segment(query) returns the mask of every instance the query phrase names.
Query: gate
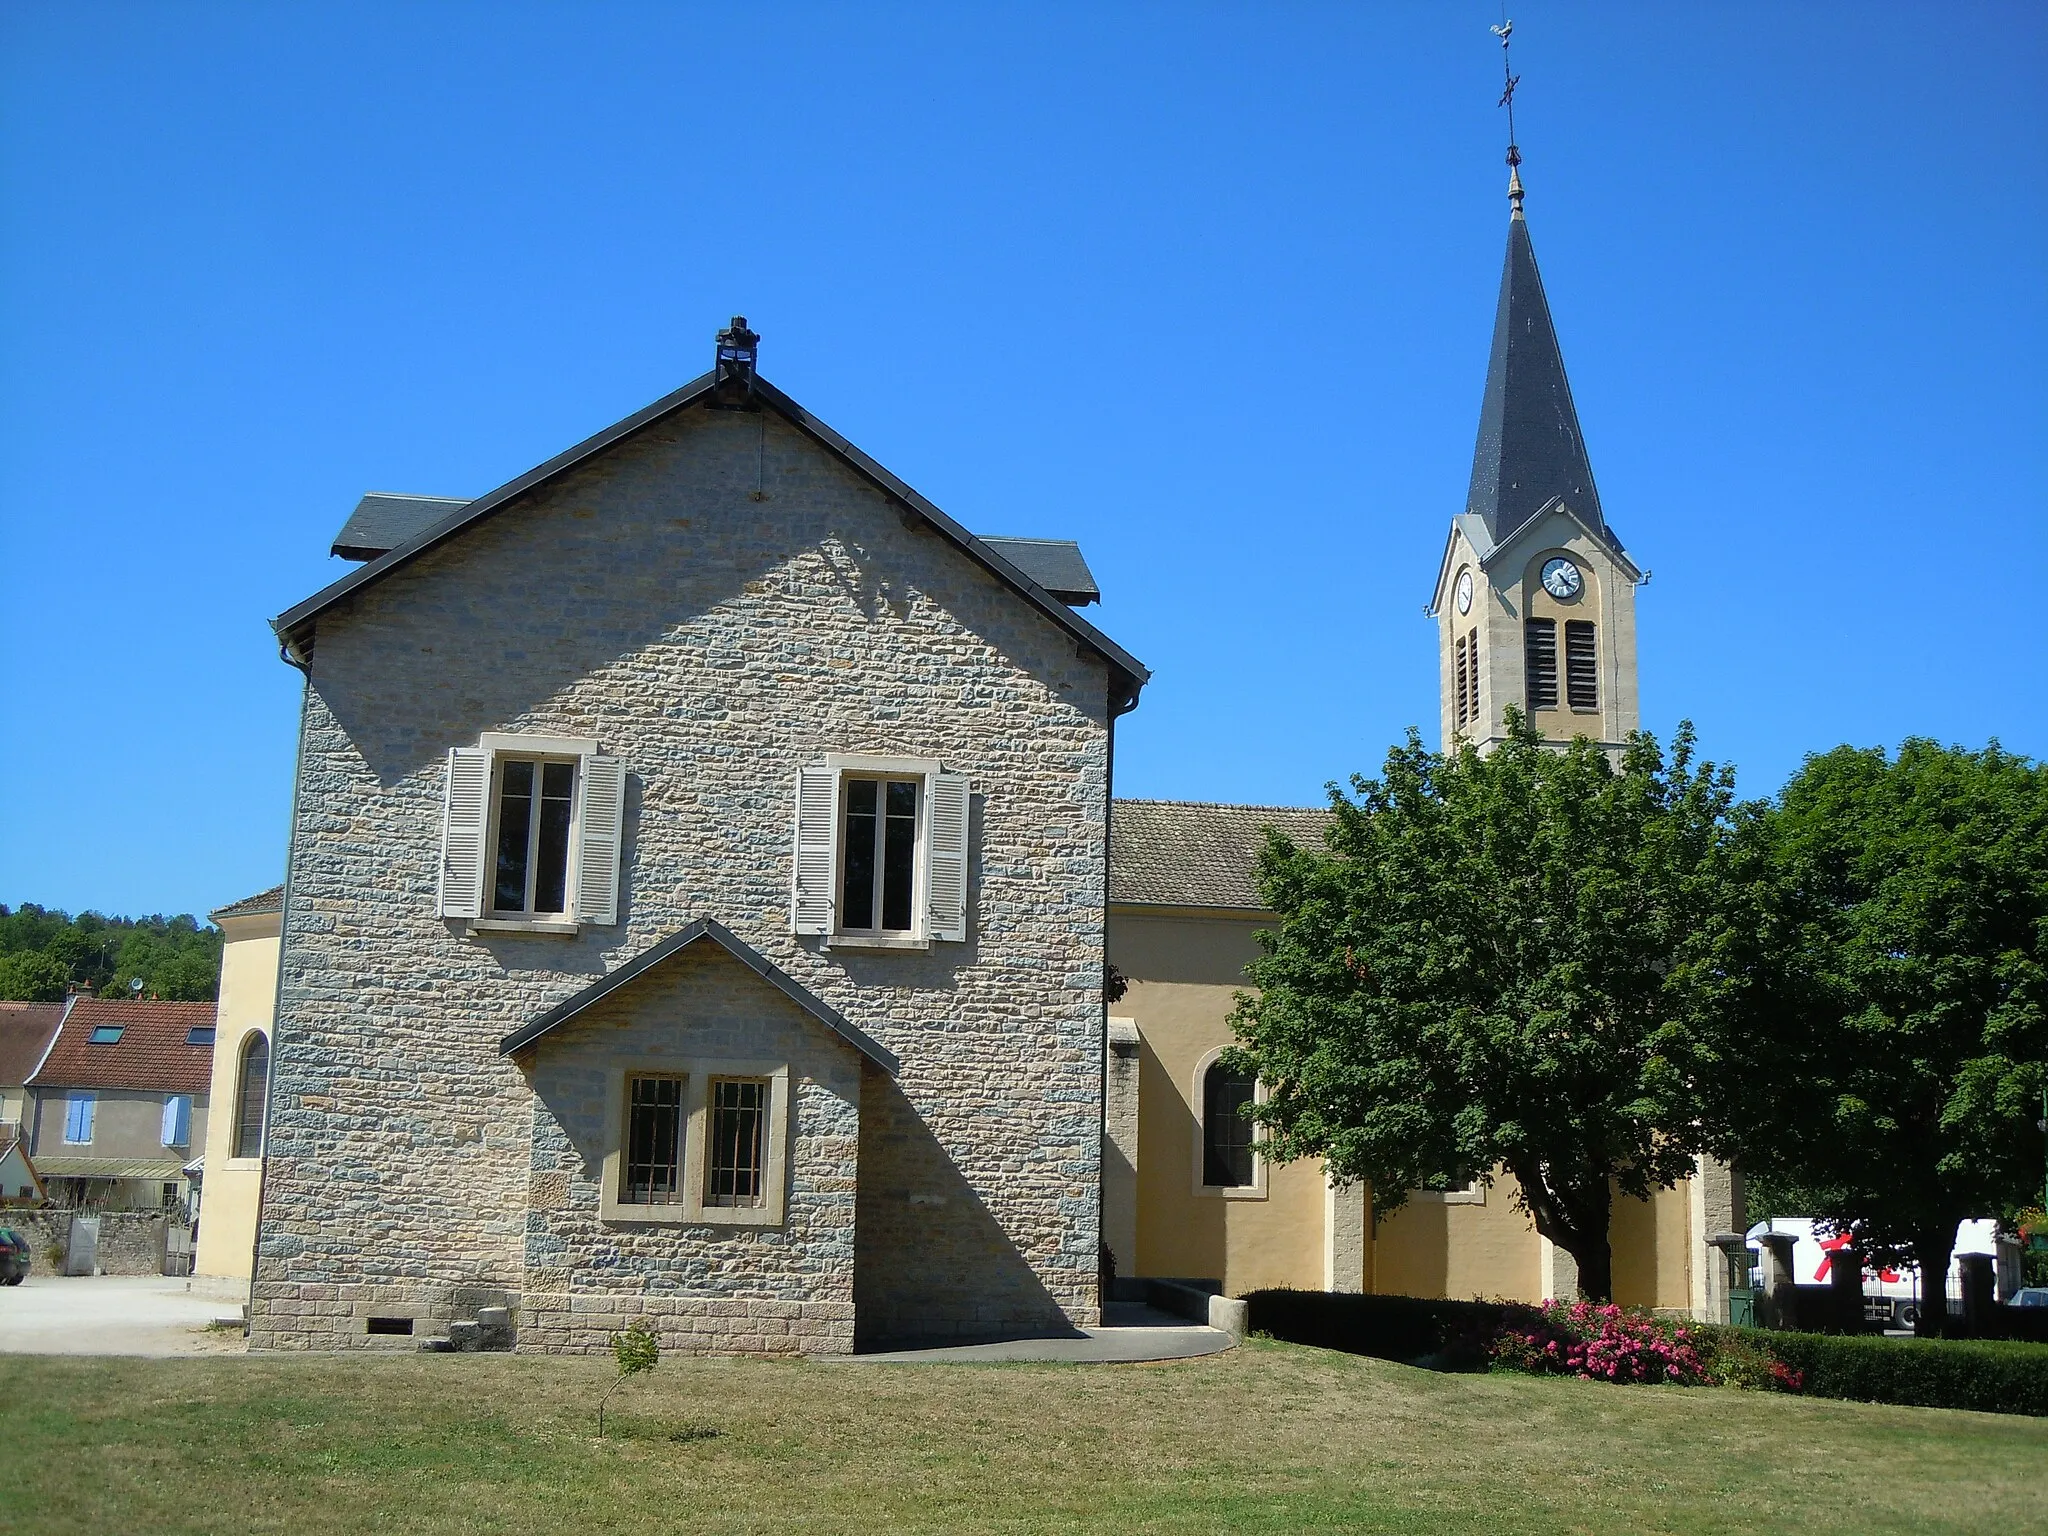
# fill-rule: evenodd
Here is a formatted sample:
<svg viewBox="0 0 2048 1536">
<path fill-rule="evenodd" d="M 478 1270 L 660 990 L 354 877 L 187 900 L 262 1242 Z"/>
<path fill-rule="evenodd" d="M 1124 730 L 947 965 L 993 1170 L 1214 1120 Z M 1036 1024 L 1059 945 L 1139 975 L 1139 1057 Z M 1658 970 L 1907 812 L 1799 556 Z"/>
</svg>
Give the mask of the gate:
<svg viewBox="0 0 2048 1536">
<path fill-rule="evenodd" d="M 70 1221 L 63 1272 L 67 1276 L 92 1276 L 97 1266 L 97 1246 L 100 1222 L 99 1215 L 73 1215 Z"/>
<path fill-rule="evenodd" d="M 165 1276 L 184 1277 L 193 1274 L 195 1226 L 173 1220 L 165 1222 L 165 1249 L 162 1271 Z"/>
</svg>

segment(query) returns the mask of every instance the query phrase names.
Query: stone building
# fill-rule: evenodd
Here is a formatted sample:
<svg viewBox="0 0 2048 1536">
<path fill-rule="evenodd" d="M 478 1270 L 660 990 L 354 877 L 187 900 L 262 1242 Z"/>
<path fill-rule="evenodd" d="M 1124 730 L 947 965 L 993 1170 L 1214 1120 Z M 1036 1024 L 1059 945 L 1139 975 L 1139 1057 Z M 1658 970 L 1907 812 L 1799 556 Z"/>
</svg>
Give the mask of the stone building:
<svg viewBox="0 0 2048 1536">
<path fill-rule="evenodd" d="M 1083 1326 L 1097 1319 L 1105 901 L 1113 721 L 1135 704 L 1147 670 L 1074 611 L 1094 590 L 1071 544 L 977 538 L 757 374 L 754 335 L 736 319 L 709 374 L 475 502 L 367 497 L 335 545 L 366 564 L 275 621 L 287 659 L 305 671 L 250 1337 L 257 1347 L 335 1347 L 396 1341 L 493 1304 L 517 1306 L 522 1348 L 602 1349 L 624 1316 L 647 1316 L 675 1348 L 833 1352 L 871 1341 Z"/>
</svg>

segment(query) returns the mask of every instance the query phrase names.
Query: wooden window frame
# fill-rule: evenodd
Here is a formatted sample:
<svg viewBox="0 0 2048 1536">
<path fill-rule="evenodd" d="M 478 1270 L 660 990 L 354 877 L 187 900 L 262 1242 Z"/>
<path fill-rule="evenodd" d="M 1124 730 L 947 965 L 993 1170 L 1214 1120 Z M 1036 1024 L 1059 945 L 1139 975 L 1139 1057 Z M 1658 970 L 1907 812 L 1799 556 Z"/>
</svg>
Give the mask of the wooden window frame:
<svg viewBox="0 0 2048 1536">
<path fill-rule="evenodd" d="M 270 1040 L 263 1029 L 251 1029 L 236 1042 L 235 1094 L 229 1131 L 229 1164 L 241 1168 L 256 1168 L 261 1166 L 267 1140 L 268 1087 L 272 1068 Z M 256 1119 L 254 1152 L 245 1150 L 246 1112 L 249 1089 L 249 1063 L 251 1055 L 260 1046 L 265 1054 L 264 1090 Z"/>
<path fill-rule="evenodd" d="M 789 1063 L 781 1061 L 670 1058 L 641 1060 L 615 1065 L 610 1073 L 605 1148 L 600 1190 L 600 1219 L 607 1224 L 649 1226 L 780 1227 L 786 1222 L 792 1077 Z M 681 1199 L 666 1204 L 622 1201 L 631 1084 L 635 1077 L 683 1078 L 683 1152 L 680 1182 Z M 756 1206 L 719 1206 L 706 1201 L 710 1156 L 710 1084 L 722 1080 L 762 1080 L 769 1086 L 764 1135 L 762 1201 Z"/>
<path fill-rule="evenodd" d="M 942 769 L 938 760 L 833 753 L 826 758 L 827 770 L 833 774 L 832 920 L 826 942 L 828 948 L 930 950 L 929 825 L 933 781 Z M 908 930 L 854 929 L 843 926 L 843 897 L 847 849 L 844 831 L 847 812 L 847 785 L 855 780 L 914 782 L 918 783 L 916 827 L 912 857 L 912 927 Z M 882 914 L 883 864 L 877 857 L 874 894 L 876 915 Z M 883 817 L 878 817 L 878 855 L 880 850 Z"/>
<path fill-rule="evenodd" d="M 489 810 L 486 825 L 483 917 L 478 921 L 535 927 L 576 923 L 576 883 L 580 834 L 580 789 L 584 768 L 581 755 L 503 750 L 493 752 L 490 769 Z M 523 909 L 497 908 L 496 862 L 504 797 L 504 771 L 512 763 L 534 764 L 534 786 L 527 838 L 524 901 Z M 570 766 L 569 818 L 563 851 L 563 911 L 538 914 L 533 905 L 537 893 L 541 831 L 541 783 L 546 765 Z"/>
</svg>

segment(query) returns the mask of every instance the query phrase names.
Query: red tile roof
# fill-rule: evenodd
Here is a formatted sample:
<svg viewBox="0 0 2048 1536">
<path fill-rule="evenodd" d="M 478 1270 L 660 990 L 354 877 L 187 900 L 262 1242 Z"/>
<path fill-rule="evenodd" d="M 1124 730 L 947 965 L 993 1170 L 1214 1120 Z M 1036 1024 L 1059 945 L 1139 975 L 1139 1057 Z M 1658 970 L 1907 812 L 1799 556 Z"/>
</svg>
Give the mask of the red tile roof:
<svg viewBox="0 0 2048 1536">
<path fill-rule="evenodd" d="M 17 1087 L 25 1083 L 37 1067 L 64 1014 L 64 1004 L 0 1001 L 0 1086 Z"/>
<path fill-rule="evenodd" d="M 46 1061 L 31 1081 L 41 1088 L 85 1087 L 204 1094 L 209 1087 L 213 1046 L 187 1044 L 188 1033 L 195 1027 L 214 1027 L 218 1016 L 216 1003 L 103 1000 L 81 997 L 74 1001 Z M 107 1025 L 124 1026 L 119 1042 L 95 1045 L 89 1040 L 94 1028 Z"/>
</svg>

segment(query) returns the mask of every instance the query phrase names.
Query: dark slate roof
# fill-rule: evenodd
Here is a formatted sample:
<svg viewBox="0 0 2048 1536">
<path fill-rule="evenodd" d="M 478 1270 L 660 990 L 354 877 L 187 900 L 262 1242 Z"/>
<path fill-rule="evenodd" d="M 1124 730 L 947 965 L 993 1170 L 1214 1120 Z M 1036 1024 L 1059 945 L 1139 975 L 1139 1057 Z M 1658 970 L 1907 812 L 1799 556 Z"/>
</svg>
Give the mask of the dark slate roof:
<svg viewBox="0 0 2048 1536">
<path fill-rule="evenodd" d="M 1078 543 L 1073 541 L 989 536 L 983 535 L 981 542 L 1001 555 L 1055 597 L 1072 606 L 1083 606 L 1100 600 L 1100 590 L 1081 553 Z"/>
<path fill-rule="evenodd" d="M 241 899 L 214 910 L 209 915 L 210 919 L 216 921 L 224 917 L 237 917 L 281 913 L 284 890 L 282 884 Z"/>
<path fill-rule="evenodd" d="M 38 1086 L 122 1089 L 203 1095 L 209 1090 L 213 1045 L 192 1045 L 188 1039 L 191 1029 L 216 1025 L 217 1004 L 209 1002 L 148 1002 L 80 997 L 71 1004 L 54 1044 L 31 1081 Z M 114 1043 L 94 1044 L 90 1038 L 93 1028 L 104 1025 L 122 1025 L 122 1036 Z"/>
<path fill-rule="evenodd" d="M 673 413 L 708 402 L 717 386 L 716 373 L 708 373 L 480 498 L 455 508 L 391 549 L 271 620 L 288 659 L 303 660 L 310 649 L 316 620 L 323 613 L 516 500 L 523 493 L 548 482 Z M 905 515 L 918 517 L 1111 666 L 1119 714 L 1133 707 L 1150 671 L 1012 562 L 758 374 L 751 381 L 752 400 L 774 410 L 893 500 Z"/>
<path fill-rule="evenodd" d="M 359 561 L 373 560 L 419 534 L 430 525 L 469 504 L 467 499 L 373 492 L 363 496 L 332 543 L 331 554 Z"/>
<path fill-rule="evenodd" d="M 1495 546 L 1560 497 L 1594 531 L 1607 531 L 1526 222 L 1519 212 L 1512 217 L 1466 510 L 1481 517 Z"/>
<path fill-rule="evenodd" d="M 717 921 L 702 917 L 507 1036 L 500 1043 L 501 1054 L 509 1055 L 530 1045 L 613 992 L 697 942 L 708 938 L 782 993 L 806 1013 L 893 1075 L 900 1064 L 895 1056 Z"/>
<path fill-rule="evenodd" d="M 0 1002 L 0 1087 L 19 1087 L 28 1081 L 42 1061 L 64 1016 L 66 1004 L 17 1002 Z"/>
<path fill-rule="evenodd" d="M 1323 809 L 1148 800 L 1117 800 L 1113 808 L 1110 845 L 1110 898 L 1113 903 L 1240 909 L 1252 912 L 1265 910 L 1254 883 L 1256 859 L 1269 826 L 1307 847 L 1320 848 L 1330 813 Z"/>
</svg>

